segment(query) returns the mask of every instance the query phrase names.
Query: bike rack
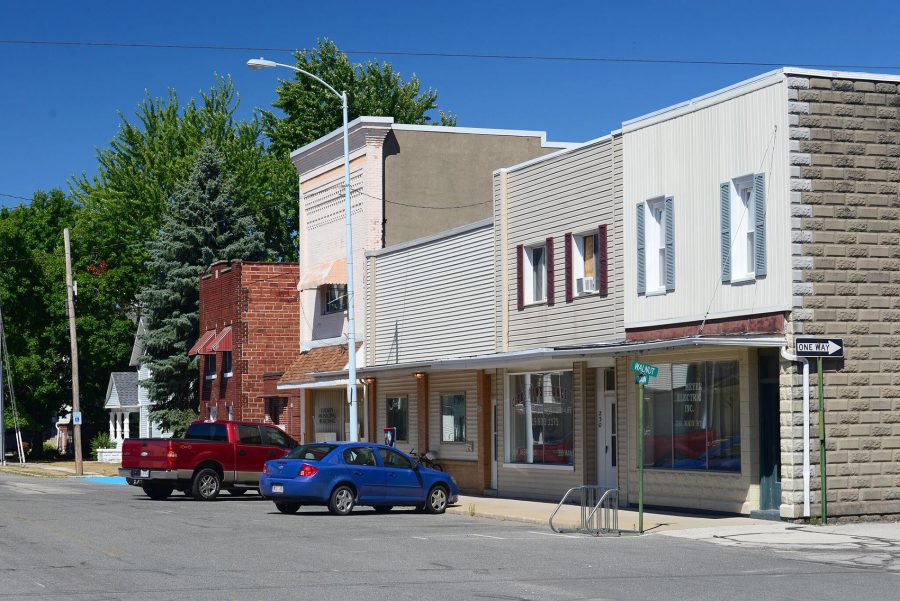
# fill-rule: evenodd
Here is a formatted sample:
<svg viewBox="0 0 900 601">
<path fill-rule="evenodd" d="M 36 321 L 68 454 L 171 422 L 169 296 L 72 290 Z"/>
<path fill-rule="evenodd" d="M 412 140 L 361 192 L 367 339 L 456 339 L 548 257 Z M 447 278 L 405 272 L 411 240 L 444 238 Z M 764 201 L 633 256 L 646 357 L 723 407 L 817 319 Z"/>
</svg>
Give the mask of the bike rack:
<svg viewBox="0 0 900 601">
<path fill-rule="evenodd" d="M 559 533 L 573 532 L 598 536 L 619 536 L 623 534 L 631 534 L 631 531 L 623 531 L 619 529 L 618 520 L 618 489 L 606 489 L 597 485 L 582 485 L 569 489 L 565 494 L 549 518 L 549 525 L 552 531 Z M 580 493 L 580 524 L 578 528 L 572 529 L 565 529 L 559 528 L 553 524 L 553 519 L 575 490 Z"/>
</svg>

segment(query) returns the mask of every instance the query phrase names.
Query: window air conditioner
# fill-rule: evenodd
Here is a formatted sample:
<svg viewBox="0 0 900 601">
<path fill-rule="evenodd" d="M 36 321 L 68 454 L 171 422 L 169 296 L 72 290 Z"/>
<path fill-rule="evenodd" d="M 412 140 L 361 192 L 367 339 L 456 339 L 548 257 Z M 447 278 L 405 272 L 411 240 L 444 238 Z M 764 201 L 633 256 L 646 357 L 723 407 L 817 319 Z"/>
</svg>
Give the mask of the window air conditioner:
<svg viewBox="0 0 900 601">
<path fill-rule="evenodd" d="M 577 292 L 579 295 L 589 293 L 596 292 L 596 282 L 594 278 L 577 278 Z"/>
</svg>

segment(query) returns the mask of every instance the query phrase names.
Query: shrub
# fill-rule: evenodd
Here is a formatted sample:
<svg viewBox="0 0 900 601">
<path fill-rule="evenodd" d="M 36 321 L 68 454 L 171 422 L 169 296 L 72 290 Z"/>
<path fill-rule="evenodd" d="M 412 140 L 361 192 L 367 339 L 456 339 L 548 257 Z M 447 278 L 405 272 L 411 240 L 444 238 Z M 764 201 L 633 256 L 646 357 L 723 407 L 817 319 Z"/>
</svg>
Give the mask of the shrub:
<svg viewBox="0 0 900 601">
<path fill-rule="evenodd" d="M 98 461 L 98 449 L 114 448 L 115 444 L 110 437 L 108 433 L 104 432 L 94 437 L 90 442 L 91 454 L 94 461 Z"/>
</svg>

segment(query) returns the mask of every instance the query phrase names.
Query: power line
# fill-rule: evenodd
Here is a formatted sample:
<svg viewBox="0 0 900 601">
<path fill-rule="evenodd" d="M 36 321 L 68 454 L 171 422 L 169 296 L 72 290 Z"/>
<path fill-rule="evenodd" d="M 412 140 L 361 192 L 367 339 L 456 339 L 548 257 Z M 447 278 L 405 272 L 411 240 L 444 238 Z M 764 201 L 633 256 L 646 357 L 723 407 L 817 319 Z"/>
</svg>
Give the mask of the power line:
<svg viewBox="0 0 900 601">
<path fill-rule="evenodd" d="M 744 60 L 680 59 L 647 57 L 551 55 L 491 53 L 439 52 L 384 50 L 350 49 L 341 52 L 352 55 L 406 56 L 411 57 L 490 60 L 561 62 L 658 64 L 675 65 L 780 67 L 786 65 L 815 68 L 874 70 L 900 70 L 899 65 L 873 65 L 808 63 L 792 61 L 771 62 Z M 223 51 L 304 53 L 310 50 L 285 47 L 177 44 L 126 42 L 59 40 L 0 39 L 0 44 L 6 45 L 117 48 L 177 50 L 204 50 Z"/>
</svg>

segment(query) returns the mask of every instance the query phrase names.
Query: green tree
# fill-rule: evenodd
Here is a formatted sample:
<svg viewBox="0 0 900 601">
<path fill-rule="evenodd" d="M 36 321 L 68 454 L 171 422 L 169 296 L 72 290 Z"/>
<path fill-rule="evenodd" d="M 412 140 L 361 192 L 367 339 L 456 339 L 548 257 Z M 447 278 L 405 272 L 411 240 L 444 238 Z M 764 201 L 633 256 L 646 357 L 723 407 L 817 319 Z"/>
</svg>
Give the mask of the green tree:
<svg viewBox="0 0 900 601">
<path fill-rule="evenodd" d="M 149 282 L 139 297 L 146 322 L 145 351 L 147 364 L 152 373 L 148 388 L 153 407 L 151 417 L 165 428 L 179 433 L 193 416 L 193 408 L 198 405 L 196 360 L 186 354 L 199 336 L 199 278 L 215 261 L 236 259 L 257 260 L 267 255 L 264 236 L 257 226 L 251 209 L 245 202 L 233 176 L 229 177 L 224 156 L 212 141 L 203 144 L 191 173 L 172 198 L 158 234 L 147 246 Z"/>
<path fill-rule="evenodd" d="M 354 64 L 331 40 L 319 40 L 317 49 L 295 52 L 296 66 L 321 78 L 337 90 L 349 92 L 348 118 L 352 120 L 360 116 L 391 116 L 399 123 L 416 124 L 431 124 L 437 111 L 437 124 L 452 126 L 456 125 L 456 117 L 437 109 L 438 91 L 431 88 L 422 91 L 420 81 L 414 73 L 407 82 L 386 62 L 371 61 L 364 64 Z M 332 92 L 311 78 L 296 73 L 294 79 L 280 81 L 277 91 L 278 98 L 272 105 L 283 113 L 281 117 L 270 111 L 262 111 L 264 130 L 271 142 L 270 152 L 276 156 L 288 157 L 290 152 L 311 142 L 342 126 L 341 102 Z"/>
<path fill-rule="evenodd" d="M 81 208 L 60 190 L 56 189 L 49 192 L 37 191 L 29 205 L 0 209 L 0 297 L 15 394 L 22 424 L 27 431 L 38 432 L 47 427 L 64 406 L 71 403 L 71 370 L 69 360 L 68 326 L 66 321 L 64 265 L 62 246 L 62 229 L 72 223 Z M 7 406 L 7 424 L 11 426 L 11 412 Z"/>
</svg>

